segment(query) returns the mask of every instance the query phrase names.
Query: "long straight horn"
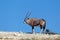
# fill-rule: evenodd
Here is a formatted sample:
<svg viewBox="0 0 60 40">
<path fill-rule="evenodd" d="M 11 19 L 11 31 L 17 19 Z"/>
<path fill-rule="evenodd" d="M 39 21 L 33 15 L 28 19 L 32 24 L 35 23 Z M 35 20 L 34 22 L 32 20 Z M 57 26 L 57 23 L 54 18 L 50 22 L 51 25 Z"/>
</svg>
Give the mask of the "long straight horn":
<svg viewBox="0 0 60 40">
<path fill-rule="evenodd" d="M 28 11 L 25 17 L 26 19 L 28 16 L 29 11 Z"/>
<path fill-rule="evenodd" d="M 31 15 L 31 11 L 29 14 L 29 11 L 28 11 L 25 17 L 27 18 Z"/>
<path fill-rule="evenodd" d="M 28 18 L 31 14 L 31 11 L 28 16 Z"/>
</svg>

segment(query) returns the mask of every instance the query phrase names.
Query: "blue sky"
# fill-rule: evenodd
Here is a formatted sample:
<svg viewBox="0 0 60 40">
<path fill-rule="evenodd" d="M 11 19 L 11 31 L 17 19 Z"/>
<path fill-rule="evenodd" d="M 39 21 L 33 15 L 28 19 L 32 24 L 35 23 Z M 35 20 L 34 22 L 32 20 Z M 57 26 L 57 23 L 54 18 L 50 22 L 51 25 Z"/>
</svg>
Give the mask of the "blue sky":
<svg viewBox="0 0 60 40">
<path fill-rule="evenodd" d="M 54 32 L 60 33 L 60 0 L 0 0 L 0 31 L 7 31 L 20 32 L 18 31 L 27 32 L 31 32 L 31 27 L 28 25 L 23 23 L 23 21 L 27 12 L 30 11 L 31 11 L 31 15 L 30 18 L 34 18 L 32 17 L 39 18 L 44 18 L 45 19 L 47 24 L 46 25 L 46 29 L 50 29 L 53 33 Z M 35 32 L 40 32 L 40 31 L 39 27 L 35 27 L 34 31 L 35 29 Z"/>
</svg>

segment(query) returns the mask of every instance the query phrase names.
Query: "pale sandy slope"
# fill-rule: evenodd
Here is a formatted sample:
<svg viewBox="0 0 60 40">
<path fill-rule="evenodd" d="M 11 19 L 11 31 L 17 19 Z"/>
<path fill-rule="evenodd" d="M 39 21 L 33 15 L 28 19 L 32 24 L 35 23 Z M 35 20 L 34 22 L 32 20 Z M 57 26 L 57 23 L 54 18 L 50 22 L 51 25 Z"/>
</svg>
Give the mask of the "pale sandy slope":
<svg viewBox="0 0 60 40">
<path fill-rule="evenodd" d="M 55 34 L 55 35 L 42 34 L 41 34 L 35 33 L 37 34 L 33 33 L 35 34 L 30 34 L 19 32 L 0 32 L 0 40 L 60 40 L 60 35 Z"/>
</svg>

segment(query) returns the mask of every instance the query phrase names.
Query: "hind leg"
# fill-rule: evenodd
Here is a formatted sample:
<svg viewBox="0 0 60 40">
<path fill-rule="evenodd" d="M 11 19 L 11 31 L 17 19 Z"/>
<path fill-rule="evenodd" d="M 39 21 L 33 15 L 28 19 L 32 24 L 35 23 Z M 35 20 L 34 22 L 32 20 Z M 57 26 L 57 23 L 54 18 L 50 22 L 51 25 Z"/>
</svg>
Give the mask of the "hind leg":
<svg viewBox="0 0 60 40">
<path fill-rule="evenodd" d="M 45 27 L 43 27 L 43 34 L 45 30 Z"/>
<path fill-rule="evenodd" d="M 42 33 L 42 27 L 40 27 L 40 33 Z"/>
</svg>

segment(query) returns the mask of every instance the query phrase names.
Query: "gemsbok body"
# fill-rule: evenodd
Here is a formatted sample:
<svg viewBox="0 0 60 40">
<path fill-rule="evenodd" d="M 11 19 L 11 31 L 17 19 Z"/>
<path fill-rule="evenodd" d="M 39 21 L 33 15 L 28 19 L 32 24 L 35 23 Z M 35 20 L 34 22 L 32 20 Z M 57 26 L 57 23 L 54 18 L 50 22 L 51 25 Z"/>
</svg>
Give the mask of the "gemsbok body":
<svg viewBox="0 0 60 40">
<path fill-rule="evenodd" d="M 25 17 L 24 22 L 32 27 L 32 34 L 34 31 L 34 26 L 39 26 L 40 28 L 40 34 L 42 32 L 42 28 L 44 32 L 46 25 L 46 21 L 43 19 L 31 18 L 28 17 L 29 15 Z"/>
</svg>

